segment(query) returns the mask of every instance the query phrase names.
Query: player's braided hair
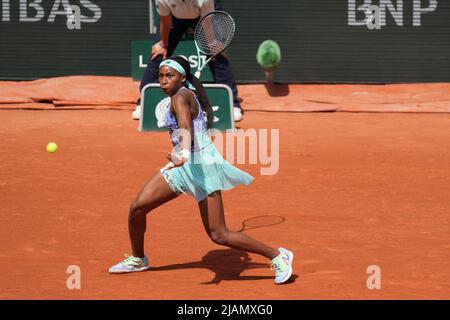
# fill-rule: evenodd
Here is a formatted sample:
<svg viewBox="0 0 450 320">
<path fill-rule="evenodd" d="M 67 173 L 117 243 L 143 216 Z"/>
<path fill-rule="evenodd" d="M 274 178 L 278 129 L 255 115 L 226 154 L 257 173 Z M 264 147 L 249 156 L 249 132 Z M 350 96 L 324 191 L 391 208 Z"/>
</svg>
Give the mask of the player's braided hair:
<svg viewBox="0 0 450 320">
<path fill-rule="evenodd" d="M 174 60 L 180 64 L 186 72 L 186 78 L 194 87 L 196 91 L 197 96 L 202 108 L 207 114 L 207 128 L 212 130 L 213 124 L 213 117 L 214 119 L 213 109 L 205 89 L 199 79 L 192 74 L 191 73 L 191 68 L 189 63 L 184 57 L 180 56 L 174 56 L 167 59 Z"/>
</svg>

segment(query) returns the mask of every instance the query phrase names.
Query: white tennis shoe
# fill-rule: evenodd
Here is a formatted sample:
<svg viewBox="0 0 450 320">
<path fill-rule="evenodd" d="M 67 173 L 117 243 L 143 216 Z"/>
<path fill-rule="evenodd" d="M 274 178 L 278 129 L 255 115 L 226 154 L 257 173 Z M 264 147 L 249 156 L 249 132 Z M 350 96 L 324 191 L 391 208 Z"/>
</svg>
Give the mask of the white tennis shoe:
<svg viewBox="0 0 450 320">
<path fill-rule="evenodd" d="M 284 248 L 278 248 L 280 254 L 272 260 L 271 264 L 272 268 L 275 272 L 275 284 L 281 284 L 289 280 L 292 274 L 292 265 L 294 254 L 290 251 Z"/>
<path fill-rule="evenodd" d="M 236 107 L 234 107 L 234 121 L 237 122 L 241 121 L 243 118 L 242 110 L 240 108 Z"/>
<path fill-rule="evenodd" d="M 148 259 L 146 256 L 142 258 L 131 256 L 125 254 L 126 259 L 125 259 L 117 264 L 109 268 L 109 273 L 117 274 L 119 273 L 123 273 L 138 272 L 147 270 L 150 268 L 149 264 Z"/>
<path fill-rule="evenodd" d="M 137 120 L 141 119 L 140 118 L 141 110 L 141 105 L 136 105 L 136 107 L 134 111 L 132 113 L 132 119 Z"/>
</svg>

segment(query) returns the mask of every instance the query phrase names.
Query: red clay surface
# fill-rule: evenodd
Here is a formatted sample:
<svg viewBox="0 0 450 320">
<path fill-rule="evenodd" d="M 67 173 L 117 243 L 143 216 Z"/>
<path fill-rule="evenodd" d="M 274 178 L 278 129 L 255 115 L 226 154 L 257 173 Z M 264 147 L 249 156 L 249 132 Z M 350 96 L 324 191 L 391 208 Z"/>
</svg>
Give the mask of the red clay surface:
<svg viewBox="0 0 450 320">
<path fill-rule="evenodd" d="M 240 128 L 280 128 L 280 170 L 276 176 L 260 176 L 260 165 L 237 165 L 255 176 L 254 184 L 224 193 L 226 218 L 230 229 L 238 229 L 245 218 L 261 215 L 280 215 L 287 219 L 282 224 L 246 231 L 252 236 L 273 246 L 284 246 L 295 252 L 294 274 L 298 276 L 293 283 L 276 287 L 266 258 L 218 246 L 210 241 L 203 229 L 196 204 L 190 197 L 183 196 L 159 208 L 148 216 L 146 248 L 153 270 L 144 273 L 124 275 L 109 275 L 106 270 L 130 251 L 127 229 L 128 206 L 147 179 L 166 163 L 164 157 L 170 146 L 167 133 L 139 133 L 129 111 L 95 110 L 36 111 L 0 110 L 0 270 L 0 299 L 439 299 L 450 299 L 450 202 L 448 196 L 450 185 L 450 117 L 446 114 L 283 113 L 247 112 Z M 70 264 L 81 267 L 81 290 L 68 290 L 66 269 Z M 378 265 L 381 269 L 381 290 L 369 290 L 366 286 L 369 265 Z M 59 150 L 54 154 L 46 153 L 45 146 L 50 141 L 58 142 Z"/>
<path fill-rule="evenodd" d="M 450 112 L 450 83 L 418 83 L 416 84 L 398 84 L 376 85 L 354 84 L 297 84 L 243 85 L 239 86 L 239 94 L 245 97 L 244 104 L 246 110 L 267 111 L 294 111 L 299 112 L 322 111 L 355 112 L 413 112 L 417 113 L 426 112 Z"/>
<path fill-rule="evenodd" d="M 324 111 L 365 112 L 403 112 L 450 113 L 450 83 L 419 83 L 415 84 L 390 84 L 384 85 L 346 84 L 250 84 L 238 86 L 240 96 L 245 98 L 243 105 L 246 110 L 261 111 L 292 111 L 301 112 Z M 116 109 L 133 109 L 139 96 L 139 83 L 128 77 L 96 76 L 67 76 L 31 81 L 0 81 L 0 109 Z"/>
</svg>

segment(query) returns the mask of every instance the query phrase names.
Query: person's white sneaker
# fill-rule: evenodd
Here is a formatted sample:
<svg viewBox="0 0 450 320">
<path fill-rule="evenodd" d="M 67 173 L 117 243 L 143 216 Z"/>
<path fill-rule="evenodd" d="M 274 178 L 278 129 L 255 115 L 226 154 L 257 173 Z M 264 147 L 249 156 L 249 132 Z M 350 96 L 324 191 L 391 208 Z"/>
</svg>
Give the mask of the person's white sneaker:
<svg viewBox="0 0 450 320">
<path fill-rule="evenodd" d="M 137 120 L 141 119 L 140 118 L 141 110 L 141 105 L 136 105 L 136 107 L 134 111 L 132 113 L 132 119 Z"/>
<path fill-rule="evenodd" d="M 292 265 L 294 254 L 290 251 L 284 248 L 278 248 L 280 254 L 272 260 L 272 268 L 275 272 L 275 284 L 281 284 L 289 280 L 292 274 Z"/>
<path fill-rule="evenodd" d="M 109 273 L 126 273 L 144 271 L 149 269 L 150 268 L 149 264 L 148 259 L 146 256 L 142 258 L 126 255 L 125 254 L 126 259 L 113 266 L 109 269 Z"/>
<path fill-rule="evenodd" d="M 234 121 L 237 122 L 241 121 L 243 117 L 241 109 L 237 107 L 234 107 Z"/>
</svg>

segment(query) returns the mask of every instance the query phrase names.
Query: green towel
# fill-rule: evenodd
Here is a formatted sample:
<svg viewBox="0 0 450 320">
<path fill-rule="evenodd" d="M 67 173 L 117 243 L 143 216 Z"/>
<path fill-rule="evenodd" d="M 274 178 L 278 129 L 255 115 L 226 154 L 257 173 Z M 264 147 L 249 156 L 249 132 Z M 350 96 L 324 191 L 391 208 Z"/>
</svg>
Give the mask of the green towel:
<svg viewBox="0 0 450 320">
<path fill-rule="evenodd" d="M 262 68 L 269 71 L 275 68 L 280 64 L 281 60 L 281 51 L 279 45 L 275 41 L 271 40 L 267 40 L 262 42 L 259 47 L 256 55 L 257 61 Z"/>
</svg>

